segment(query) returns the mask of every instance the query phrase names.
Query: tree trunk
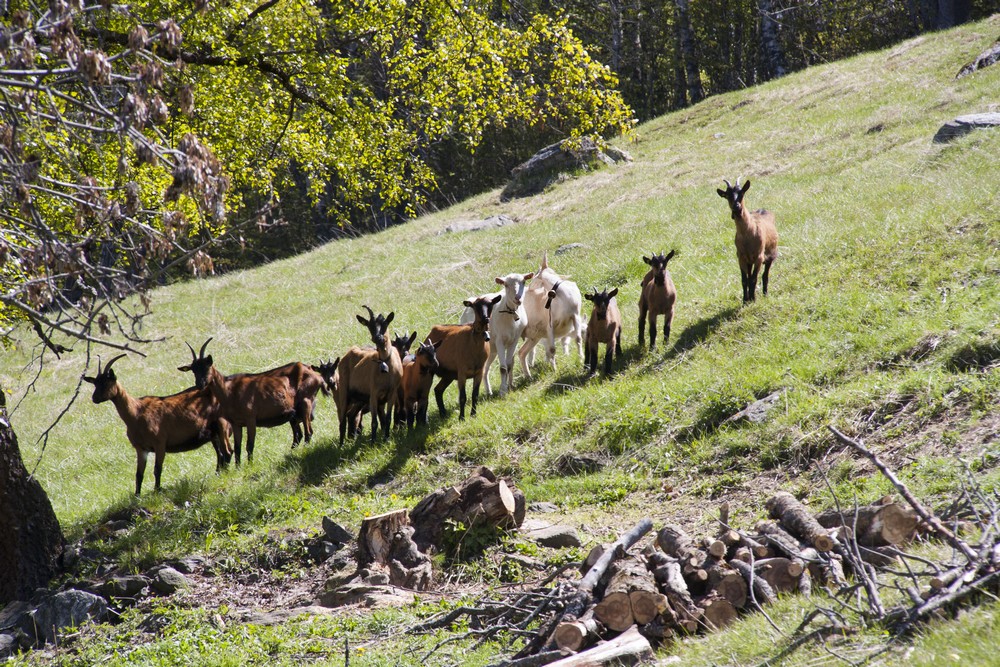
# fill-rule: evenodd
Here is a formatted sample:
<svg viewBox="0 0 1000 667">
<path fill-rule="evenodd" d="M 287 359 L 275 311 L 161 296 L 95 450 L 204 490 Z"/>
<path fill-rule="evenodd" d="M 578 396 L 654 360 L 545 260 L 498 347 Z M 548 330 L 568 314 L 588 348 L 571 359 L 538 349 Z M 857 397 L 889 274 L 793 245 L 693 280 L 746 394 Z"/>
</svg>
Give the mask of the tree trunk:
<svg viewBox="0 0 1000 667">
<path fill-rule="evenodd" d="M 937 12 L 936 29 L 943 29 L 950 28 L 961 24 L 969 20 L 971 13 L 971 0 L 938 0 L 937 5 Z"/>
<path fill-rule="evenodd" d="M 60 568 L 64 546 L 64 541 L 58 521 L 47 496 L 38 481 L 29 475 L 22 460 L 14 430 L 8 419 L 3 391 L 0 387 L 0 533 L 3 537 L 0 541 L 0 606 L 14 600 L 27 599 L 37 589 L 45 586 Z"/>
<path fill-rule="evenodd" d="M 615 639 L 602 643 L 588 650 L 562 659 L 549 664 L 553 667 L 592 667 L 600 665 L 636 665 L 653 659 L 654 655 L 651 645 L 639 632 L 637 628 L 633 626 Z"/>
<path fill-rule="evenodd" d="M 557 647 L 562 650 L 576 652 L 594 643 L 603 631 L 603 626 L 594 617 L 594 608 L 592 607 L 577 620 L 561 622 L 556 628 L 554 635 L 554 640 Z"/>
<path fill-rule="evenodd" d="M 695 46 L 695 41 L 689 13 L 689 0 L 675 0 L 677 32 L 679 51 L 683 64 L 686 83 L 686 96 L 689 104 L 694 104 L 705 98 L 701 82 L 701 74 Z"/>
<path fill-rule="evenodd" d="M 779 26 L 774 17 L 773 11 L 772 0 L 758 0 L 758 7 L 761 19 L 761 37 L 765 64 L 767 72 L 767 79 L 783 77 L 787 72 L 784 56 L 778 34 Z"/>
</svg>

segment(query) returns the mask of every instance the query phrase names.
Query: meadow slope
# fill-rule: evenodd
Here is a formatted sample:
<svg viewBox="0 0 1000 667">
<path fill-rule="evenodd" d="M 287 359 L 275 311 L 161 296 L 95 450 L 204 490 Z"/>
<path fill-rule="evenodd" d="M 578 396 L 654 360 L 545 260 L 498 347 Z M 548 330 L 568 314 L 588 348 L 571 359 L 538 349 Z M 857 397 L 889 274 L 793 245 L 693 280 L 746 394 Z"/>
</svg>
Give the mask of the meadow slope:
<svg viewBox="0 0 1000 667">
<path fill-rule="evenodd" d="M 1000 65 L 956 81 L 955 72 L 997 38 L 1000 17 L 912 40 L 880 52 L 813 68 L 755 88 L 720 96 L 637 127 L 626 165 L 577 175 L 534 197 L 502 203 L 496 190 L 375 235 L 329 243 L 312 252 L 249 271 L 157 289 L 143 334 L 165 340 L 115 364 L 118 378 L 135 395 L 173 393 L 190 381 L 175 368 L 190 359 L 186 346 L 214 337 L 209 349 L 222 372 L 262 370 L 292 359 L 315 363 L 366 341 L 355 316 L 365 303 L 378 312 L 395 311 L 394 329 L 424 335 L 433 324 L 457 321 L 463 298 L 493 289 L 493 276 L 536 270 L 546 250 L 551 266 L 586 289 L 618 286 L 626 361 L 612 378 L 584 379 L 580 357 L 559 352 L 557 372 L 538 362 L 531 383 L 515 370 L 516 390 L 506 398 L 482 401 L 476 419 L 432 418 L 430 429 L 371 446 L 366 438 L 337 447 L 333 401 L 320 398 L 312 445 L 291 451 L 288 427 L 258 431 L 255 463 L 216 477 L 210 448 L 166 458 L 163 493 L 131 498 L 134 457 L 113 407 L 91 403 L 87 384 L 43 446 L 38 438 L 70 401 L 84 367 L 82 350 L 48 362 L 38 377 L 23 369 L 35 342 L 28 336 L 0 364 L 0 381 L 18 405 L 13 417 L 25 459 L 44 485 L 69 537 L 75 539 L 113 512 L 142 505 L 149 513 L 127 536 L 99 547 L 125 568 L 143 568 L 162 558 L 198 553 L 225 560 L 227 572 L 256 565 L 265 548 L 280 548 L 283 535 L 316 531 L 324 514 L 355 529 L 363 516 L 402 507 L 481 463 L 515 479 L 531 501 L 557 502 L 560 521 L 576 525 L 588 542 L 606 541 L 641 516 L 682 522 L 696 532 L 713 521 L 718 503 L 729 499 L 737 522 L 752 526 L 771 491 L 785 488 L 824 508 L 837 496 L 866 502 L 891 491 L 877 473 L 834 445 L 827 424 L 860 437 L 900 468 L 907 483 L 931 505 L 946 503 L 964 480 L 963 458 L 988 490 L 996 487 L 1000 442 L 1000 132 L 983 130 L 944 146 L 930 142 L 939 125 L 961 114 L 999 110 Z M 422 607 L 256 630 L 234 619 L 223 629 L 198 626 L 207 609 L 182 605 L 169 610 L 182 644 L 209 663 L 292 663 L 297 657 L 340 665 L 343 639 L 370 643 L 352 664 L 420 664 L 420 653 L 386 631 L 430 612 Z M 746 203 L 775 211 L 781 241 L 768 296 L 742 308 L 729 209 L 714 189 L 739 176 L 753 181 Z M 655 354 L 636 351 L 638 284 L 646 269 L 642 254 L 678 250 L 670 266 L 679 297 L 670 343 Z M 987 607 L 918 638 L 915 651 L 887 653 L 882 664 L 936 664 L 951 651 L 971 665 L 995 661 L 979 638 L 998 637 L 996 607 Z M 760 618 L 749 618 L 719 635 L 664 649 L 691 664 L 755 664 L 774 652 L 780 636 Z M 89 652 L 34 656 L 29 661 L 93 659 L 129 642 L 122 625 L 95 633 Z M 448 582 L 476 591 L 499 582 L 498 566 L 488 558 L 453 569 Z M 734 425 L 723 421 L 753 400 L 781 390 L 781 402 L 764 424 Z M 566 452 L 589 453 L 610 463 L 602 472 L 572 476 L 555 471 L 555 461 Z M 143 635 L 132 662 L 173 665 L 177 656 L 165 640 Z M 441 233 L 449 224 L 498 214 L 513 217 L 514 225 L 475 233 Z M 771 615 L 786 632 L 802 618 L 802 602 L 784 599 Z M 459 660 L 484 664 L 503 647 L 491 644 Z M 878 639 L 862 635 L 843 650 L 860 652 Z M 788 658 L 797 661 L 832 659 L 819 649 Z M 576 554 L 542 554 L 553 562 Z"/>
</svg>

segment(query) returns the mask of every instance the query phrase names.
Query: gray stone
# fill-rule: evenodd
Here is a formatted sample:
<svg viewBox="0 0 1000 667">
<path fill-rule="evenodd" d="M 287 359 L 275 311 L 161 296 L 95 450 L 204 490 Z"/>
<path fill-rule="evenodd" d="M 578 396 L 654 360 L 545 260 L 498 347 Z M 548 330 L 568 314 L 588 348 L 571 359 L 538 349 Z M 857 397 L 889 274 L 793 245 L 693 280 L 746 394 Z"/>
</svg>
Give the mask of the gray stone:
<svg viewBox="0 0 1000 667">
<path fill-rule="evenodd" d="M 612 165 L 619 162 L 632 160 L 631 156 L 626 152 L 588 137 L 575 140 L 566 140 L 543 148 L 528 160 L 512 169 L 512 178 L 501 194 L 501 201 L 507 201 L 513 198 L 533 195 L 543 191 L 548 186 L 561 180 L 564 174 L 589 169 L 600 164 Z"/>
<path fill-rule="evenodd" d="M 140 596 L 150 584 L 150 579 L 141 575 L 130 575 L 132 576 L 117 577 L 109 580 L 99 587 L 100 593 L 106 597 L 125 598 L 134 598 Z"/>
<path fill-rule="evenodd" d="M 559 456 L 555 462 L 555 467 L 558 472 L 562 474 L 582 474 L 598 472 L 605 467 L 606 463 L 596 456 L 585 454 L 579 454 L 568 452 Z"/>
<path fill-rule="evenodd" d="M 191 574 L 203 569 L 207 562 L 204 558 L 197 556 L 191 556 L 182 559 L 170 562 L 170 566 L 183 574 Z"/>
<path fill-rule="evenodd" d="M 946 123 L 938 130 L 933 139 L 934 143 L 947 143 L 965 135 L 977 129 L 992 128 L 1000 127 L 1000 113 L 994 112 L 964 115 Z"/>
<path fill-rule="evenodd" d="M 30 603 L 26 601 L 14 601 L 9 603 L 0 610 L 0 631 L 11 629 L 15 629 L 21 627 L 21 619 L 28 614 L 32 607 Z"/>
<path fill-rule="evenodd" d="M 777 405 L 785 390 L 778 390 L 761 399 L 760 399 L 749 405 L 744 409 L 726 419 L 727 423 L 746 421 L 757 424 L 767 421 L 770 411 Z"/>
<path fill-rule="evenodd" d="M 559 246 L 555 251 L 555 255 L 560 255 L 570 251 L 578 248 L 582 248 L 587 247 L 582 243 L 570 243 Z"/>
<path fill-rule="evenodd" d="M 540 513 L 553 513 L 558 511 L 559 507 L 553 503 L 549 502 L 534 502 L 528 505 L 528 511 Z"/>
<path fill-rule="evenodd" d="M 357 604 L 367 607 L 400 606 L 413 603 L 415 599 L 413 592 L 393 586 L 385 585 L 372 585 L 365 583 L 350 583 L 336 589 L 322 592 L 317 601 L 319 605 L 326 607 L 336 607 Z"/>
<path fill-rule="evenodd" d="M 18 643 L 15 637 L 10 634 L 0 634 L 0 659 L 5 659 L 14 655 L 19 649 Z"/>
<path fill-rule="evenodd" d="M 533 541 L 542 546 L 553 548 L 580 547 L 582 543 L 574 527 L 559 525 L 554 525 L 546 528 L 537 529 L 526 533 L 525 537 Z"/>
<path fill-rule="evenodd" d="M 278 609 L 267 612 L 251 612 L 241 620 L 252 625 L 262 626 L 281 625 L 288 621 L 304 615 L 323 616 L 330 616 L 337 612 L 327 606 L 312 605 L 308 606 Z"/>
<path fill-rule="evenodd" d="M 956 79 L 966 76 L 986 67 L 990 66 L 1000 61 L 1000 38 L 997 42 L 983 52 L 973 61 L 963 66 L 956 76 Z"/>
<path fill-rule="evenodd" d="M 35 628 L 36 638 L 39 643 L 54 643 L 60 631 L 65 628 L 76 627 L 89 620 L 103 621 L 106 617 L 108 608 L 105 599 L 89 592 L 77 590 L 68 590 L 60 592 L 45 599 L 30 613 Z"/>
<path fill-rule="evenodd" d="M 332 556 L 337 550 L 334 544 L 325 540 L 318 540 L 308 544 L 306 548 L 311 559 L 316 562 L 324 562 Z"/>
<path fill-rule="evenodd" d="M 188 580 L 182 573 L 171 567 L 164 567 L 156 571 L 152 578 L 151 585 L 153 589 L 162 594 L 169 595 L 189 586 Z"/>
<path fill-rule="evenodd" d="M 345 544 L 351 541 L 354 537 L 352 533 L 328 517 L 324 516 L 322 520 L 322 527 L 325 535 L 328 540 L 333 543 L 339 545 Z"/>
<path fill-rule="evenodd" d="M 473 220 L 459 221 L 446 226 L 441 233 L 451 233 L 480 231 L 498 228 L 509 225 L 514 223 L 514 220 L 508 216 L 500 214 L 481 220 Z"/>
</svg>

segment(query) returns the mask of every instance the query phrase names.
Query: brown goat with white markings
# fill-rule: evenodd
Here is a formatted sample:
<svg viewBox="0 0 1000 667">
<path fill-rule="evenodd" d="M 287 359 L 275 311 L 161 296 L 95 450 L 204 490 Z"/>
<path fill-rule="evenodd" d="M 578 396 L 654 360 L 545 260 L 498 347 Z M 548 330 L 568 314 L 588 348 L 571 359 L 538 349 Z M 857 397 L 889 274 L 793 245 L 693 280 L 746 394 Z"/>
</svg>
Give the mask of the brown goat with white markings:
<svg viewBox="0 0 1000 667">
<path fill-rule="evenodd" d="M 471 308 L 475 316 L 474 322 L 462 325 L 435 325 L 426 339 L 436 345 L 439 364 L 436 373 L 441 379 L 434 389 L 437 404 L 442 418 L 446 415 L 442 394 L 452 382 L 457 380 L 459 387 L 459 419 L 463 420 L 465 415 L 466 393 L 465 382 L 472 377 L 473 383 L 470 415 L 475 417 L 480 388 L 485 372 L 490 350 L 489 322 L 493 307 L 501 300 L 502 294 L 492 298 L 481 297 L 463 302 L 466 307 Z"/>
<path fill-rule="evenodd" d="M 209 389 L 222 407 L 222 414 L 233 426 L 236 464 L 241 462 L 242 440 L 242 428 L 247 430 L 247 459 L 252 463 L 257 426 L 268 428 L 290 423 L 293 436 L 292 449 L 303 439 L 303 430 L 306 443 L 311 442 L 313 405 L 317 394 L 326 383 L 321 374 L 300 362 L 293 362 L 264 372 L 249 374 L 241 373 L 225 376 L 214 366 L 213 357 L 204 353 L 210 339 L 208 338 L 197 355 L 188 343 L 192 356 L 192 363 L 178 367 L 180 371 L 194 373 L 196 387 Z"/>
<path fill-rule="evenodd" d="M 650 350 L 654 350 L 656 342 L 657 318 L 661 315 L 665 316 L 663 342 L 665 346 L 669 338 L 676 299 L 676 290 L 666 265 L 675 255 L 677 251 L 671 250 L 667 255 L 655 254 L 651 257 L 643 257 L 643 261 L 651 267 L 642 280 L 641 293 L 639 305 L 639 326 L 638 339 L 640 347 L 644 345 L 644 336 L 647 313 L 649 317 Z"/>
<path fill-rule="evenodd" d="M 741 188 L 738 179 L 733 186 L 725 179 L 726 190 L 717 189 L 718 195 L 726 200 L 730 207 L 732 217 L 736 225 L 735 242 L 738 262 L 740 267 L 744 304 L 755 300 L 756 285 L 760 269 L 763 264 L 764 270 L 761 281 L 763 295 L 767 296 L 770 267 L 777 257 L 778 235 L 776 229 L 775 217 L 772 212 L 762 209 L 751 212 L 747 210 L 743 203 L 744 196 L 751 184 L 748 179 Z"/>
<path fill-rule="evenodd" d="M 408 430 L 412 429 L 416 422 L 426 425 L 430 390 L 433 382 L 434 374 L 439 366 L 436 352 L 442 341 L 436 343 L 422 342 L 415 353 L 404 358 L 401 388 L 402 395 L 401 406 Z"/>
<path fill-rule="evenodd" d="M 613 358 L 616 354 L 620 360 L 621 350 L 621 341 L 622 319 L 615 298 L 618 292 L 618 288 L 598 293 L 595 288 L 593 294 L 585 294 L 585 298 L 593 303 L 593 308 L 587 329 L 584 366 L 588 368 L 590 376 L 596 373 L 598 364 L 598 348 L 601 343 L 606 344 L 605 365 L 604 371 L 606 375 L 611 373 Z"/>
<path fill-rule="evenodd" d="M 135 482 L 135 496 L 140 494 L 148 453 L 155 455 L 154 467 L 155 489 L 160 490 L 163 461 L 166 454 L 193 450 L 211 440 L 216 452 L 218 472 L 227 464 L 232 453 L 228 440 L 229 424 L 221 415 L 221 406 L 208 390 L 192 388 L 170 396 L 148 396 L 137 398 L 130 396 L 118 381 L 112 368 L 113 364 L 124 355 L 120 355 L 110 360 L 102 370 L 99 363 L 96 377 L 84 376 L 83 380 L 95 386 L 92 399 L 94 403 L 112 401 L 126 427 L 127 436 L 137 455 Z"/>
<path fill-rule="evenodd" d="M 369 313 L 368 320 L 358 315 L 357 320 L 368 329 L 374 349 L 354 346 L 341 358 L 337 394 L 337 404 L 341 445 L 345 439 L 349 418 L 352 422 L 358 414 L 358 403 L 367 403 L 368 410 L 372 413 L 371 438 L 374 443 L 377 436 L 379 423 L 381 423 L 384 437 L 388 438 L 390 425 L 388 411 L 396 396 L 402 377 L 402 363 L 398 352 L 390 343 L 386 335 L 387 328 L 395 316 L 391 311 L 388 316 L 375 315 L 368 306 L 363 306 Z"/>
</svg>

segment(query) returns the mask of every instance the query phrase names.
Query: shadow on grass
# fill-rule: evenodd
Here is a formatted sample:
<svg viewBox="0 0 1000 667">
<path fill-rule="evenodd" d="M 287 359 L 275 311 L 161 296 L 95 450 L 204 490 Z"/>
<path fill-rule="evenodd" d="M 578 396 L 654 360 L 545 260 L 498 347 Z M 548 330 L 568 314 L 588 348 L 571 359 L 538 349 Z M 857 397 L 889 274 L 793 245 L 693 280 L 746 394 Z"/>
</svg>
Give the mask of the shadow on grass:
<svg viewBox="0 0 1000 667">
<path fill-rule="evenodd" d="M 671 351 L 671 355 L 678 355 L 693 348 L 707 339 L 713 330 L 725 322 L 736 318 L 740 311 L 740 307 L 730 306 L 712 315 L 704 318 L 687 327 L 676 340 Z"/>
<path fill-rule="evenodd" d="M 367 436 L 355 438 L 346 438 L 343 446 L 338 444 L 338 439 L 335 435 L 328 442 L 312 443 L 305 446 L 305 452 L 299 457 L 288 454 L 279 465 L 279 471 L 286 473 L 293 472 L 297 473 L 299 484 L 305 486 L 315 486 L 321 484 L 330 472 L 338 468 L 346 460 L 353 460 L 357 458 L 363 446 L 370 442 Z"/>
</svg>

